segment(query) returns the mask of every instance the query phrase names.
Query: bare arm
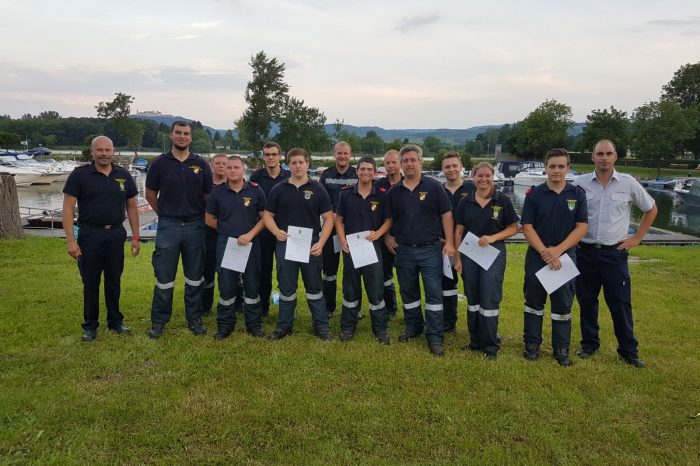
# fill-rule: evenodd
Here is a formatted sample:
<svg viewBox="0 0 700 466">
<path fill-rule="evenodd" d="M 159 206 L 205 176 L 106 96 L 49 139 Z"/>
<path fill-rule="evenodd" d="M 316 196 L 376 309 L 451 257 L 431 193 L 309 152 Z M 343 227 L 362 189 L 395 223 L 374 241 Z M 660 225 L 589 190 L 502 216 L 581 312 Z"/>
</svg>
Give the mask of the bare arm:
<svg viewBox="0 0 700 466">
<path fill-rule="evenodd" d="M 552 269 L 557 270 L 562 267 L 559 258 L 566 251 L 580 242 L 580 241 L 586 233 L 589 225 L 586 223 L 579 222 L 564 240 L 558 245 L 554 247 L 546 248 L 544 252 L 540 254 L 542 258 Z"/>
<path fill-rule="evenodd" d="M 263 229 L 265 227 L 263 219 L 263 212 L 259 212 L 259 221 L 255 224 L 253 228 L 246 233 L 242 235 L 238 238 L 238 245 L 245 245 L 251 242 Z"/>
<path fill-rule="evenodd" d="M 205 224 L 209 227 L 213 229 L 217 229 L 218 227 L 218 219 L 212 214 L 206 211 L 205 216 Z"/>
<path fill-rule="evenodd" d="M 509 225 L 504 229 L 497 233 L 493 235 L 484 235 L 480 238 L 479 243 L 480 246 L 483 247 L 487 245 L 492 244 L 495 242 L 504 240 L 509 238 L 516 234 L 518 230 L 516 222 L 513 224 Z"/>
<path fill-rule="evenodd" d="M 441 215 L 443 229 L 444 233 L 446 242 L 443 248 L 443 255 L 450 257 L 454 257 L 455 253 L 454 240 L 454 222 L 452 212 L 448 211 Z"/>
<path fill-rule="evenodd" d="M 126 212 L 132 234 L 131 249 L 132 256 L 136 256 L 140 253 L 139 217 L 137 201 L 135 196 L 126 200 Z"/>
<path fill-rule="evenodd" d="M 312 245 L 310 252 L 311 255 L 318 256 L 322 254 L 323 247 L 329 238 L 333 229 L 334 223 L 334 214 L 331 210 L 322 214 L 321 216 L 323 220 L 323 225 L 318 242 Z"/>
<path fill-rule="evenodd" d="M 147 189 L 146 190 L 146 199 L 148 203 L 156 214 L 158 214 L 158 192 L 153 190 Z"/>
<path fill-rule="evenodd" d="M 72 258 L 76 259 L 82 254 L 74 236 L 74 223 L 75 207 L 77 202 L 77 198 L 69 194 L 64 193 L 62 216 L 62 221 L 67 243 L 67 252 Z"/>
<path fill-rule="evenodd" d="M 288 234 L 280 229 L 277 225 L 274 219 L 275 214 L 268 211 L 264 211 L 263 218 L 264 226 L 275 236 L 277 240 L 283 242 L 287 240 Z"/>
<path fill-rule="evenodd" d="M 386 219 L 383 224 L 382 224 L 378 230 L 371 232 L 367 239 L 371 241 L 374 241 L 382 237 L 387 232 L 388 232 L 391 226 L 391 221 L 390 219 Z"/>
<path fill-rule="evenodd" d="M 458 250 L 463 238 L 464 232 L 464 225 L 458 224 L 455 227 L 454 239 L 455 255 L 455 259 L 454 270 L 461 274 L 462 269 L 461 256 Z"/>
<path fill-rule="evenodd" d="M 336 214 L 334 223 L 335 225 L 336 234 L 338 235 L 339 241 L 342 247 L 343 252 L 349 253 L 349 247 L 347 243 L 345 230 L 344 227 L 344 217 Z"/>
<path fill-rule="evenodd" d="M 641 219 L 640 224 L 635 234 L 624 241 L 618 246 L 619 250 L 629 249 L 639 245 L 655 219 L 658 213 L 658 210 L 655 204 L 652 208 L 644 213 Z"/>
</svg>

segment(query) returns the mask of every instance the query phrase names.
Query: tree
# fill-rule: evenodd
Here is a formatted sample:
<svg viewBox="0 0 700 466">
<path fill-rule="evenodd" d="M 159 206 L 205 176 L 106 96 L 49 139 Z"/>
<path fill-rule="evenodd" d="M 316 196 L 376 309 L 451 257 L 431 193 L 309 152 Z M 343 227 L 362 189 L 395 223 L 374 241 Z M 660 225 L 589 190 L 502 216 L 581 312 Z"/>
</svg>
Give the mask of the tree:
<svg viewBox="0 0 700 466">
<path fill-rule="evenodd" d="M 383 154 L 385 149 L 385 141 L 378 135 L 376 131 L 371 130 L 366 133 L 365 138 L 362 138 L 360 142 L 363 153 L 364 152 L 372 155 Z"/>
<path fill-rule="evenodd" d="M 190 145 L 191 150 L 196 153 L 199 154 L 211 152 L 213 147 L 211 137 L 207 131 L 203 129 L 192 129 L 192 142 Z"/>
<path fill-rule="evenodd" d="M 292 97 L 287 99 L 283 107 L 285 111 L 279 120 L 279 132 L 277 136 L 277 141 L 281 146 L 286 148 L 299 147 L 312 151 L 325 149 L 328 145 L 328 137 L 325 131 L 325 127 L 326 117 L 318 108 L 306 106 L 303 100 Z"/>
<path fill-rule="evenodd" d="M 134 150 L 134 154 L 137 155 L 137 149 L 141 144 L 144 132 L 143 127 L 136 121 L 129 119 L 130 111 L 130 106 L 134 99 L 132 96 L 121 93 L 115 93 L 116 98 L 109 102 L 100 102 L 96 107 L 98 117 L 113 121 L 116 127 L 117 133 L 125 139 L 126 139 L 128 147 Z"/>
<path fill-rule="evenodd" d="M 286 101 L 289 88 L 284 81 L 285 64 L 280 62 L 275 58 L 268 58 L 264 50 L 251 57 L 250 65 L 253 70 L 253 79 L 248 82 L 244 96 L 248 106 L 240 118 L 235 122 L 241 141 L 252 148 L 260 148 L 268 137 L 272 122 L 280 118 Z"/>
<path fill-rule="evenodd" d="M 340 140 L 339 137 L 343 128 L 344 122 L 344 118 L 342 121 L 338 119 L 336 119 L 334 123 L 332 125 L 334 129 L 334 136 L 336 140 Z"/>
<path fill-rule="evenodd" d="M 554 99 L 550 99 L 541 104 L 513 129 L 509 146 L 511 150 L 525 156 L 539 158 L 543 157 L 546 151 L 554 147 L 561 147 L 566 145 L 568 128 L 573 124 L 571 107 Z"/>
<path fill-rule="evenodd" d="M 624 157 L 627 152 L 630 140 L 630 123 L 626 112 L 618 110 L 611 106 L 609 110 L 605 109 L 592 110 L 591 114 L 587 116 L 586 123 L 578 143 L 579 147 L 581 151 L 591 151 L 594 144 L 603 139 L 608 139 L 614 142 L 617 148 L 618 155 Z"/>
<path fill-rule="evenodd" d="M 634 111 L 632 118 L 632 147 L 639 158 L 655 161 L 657 169 L 657 176 L 660 175 L 661 161 L 667 159 L 671 159 L 682 152 L 684 142 L 693 137 L 700 128 L 697 107 L 682 108 L 676 101 L 664 100 L 658 102 L 650 102 L 641 106 Z"/>
<path fill-rule="evenodd" d="M 674 74 L 673 78 L 667 84 L 663 86 L 663 91 L 662 99 L 675 101 L 683 108 L 697 108 L 700 115 L 700 62 L 693 64 L 687 64 L 680 67 Z M 685 148 L 693 152 L 697 161 L 700 157 L 700 131 L 694 137 L 685 142 Z"/>
<path fill-rule="evenodd" d="M 34 118 L 30 113 L 26 113 L 21 116 L 21 120 L 32 120 Z"/>
<path fill-rule="evenodd" d="M 47 120 L 56 120 L 61 118 L 60 114 L 56 111 L 51 110 L 49 111 L 43 111 L 38 114 L 36 118 L 38 119 Z"/>
<path fill-rule="evenodd" d="M 229 148 L 233 148 L 235 141 L 232 130 L 228 129 L 225 133 L 222 139 L 222 142 L 224 146 Z"/>
<path fill-rule="evenodd" d="M 436 155 L 443 146 L 443 141 L 438 138 L 434 136 L 428 136 L 423 139 L 423 143 L 422 145 L 426 156 L 427 155 Z"/>
<path fill-rule="evenodd" d="M 10 148 L 14 147 L 19 146 L 22 139 L 20 135 L 16 133 L 12 132 L 6 132 L 2 131 L 4 132 L 0 132 L 0 148 Z"/>
</svg>

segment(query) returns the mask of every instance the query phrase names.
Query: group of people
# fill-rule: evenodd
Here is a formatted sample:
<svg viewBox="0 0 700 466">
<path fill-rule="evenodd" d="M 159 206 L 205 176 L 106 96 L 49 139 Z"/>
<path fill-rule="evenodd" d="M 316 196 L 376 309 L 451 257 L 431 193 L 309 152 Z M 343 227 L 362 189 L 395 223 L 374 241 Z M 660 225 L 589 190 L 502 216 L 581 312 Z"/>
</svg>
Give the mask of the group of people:
<svg viewBox="0 0 700 466">
<path fill-rule="evenodd" d="M 177 268 L 181 257 L 185 283 L 185 313 L 188 328 L 195 336 L 207 333 L 202 318 L 213 305 L 214 272 L 218 274 L 217 339 L 227 339 L 235 329 L 237 304 L 242 306 L 247 333 L 277 341 L 293 333 L 300 272 L 315 335 L 324 341 L 334 338 L 329 323 L 335 311 L 339 263 L 343 256 L 342 297 L 339 338 L 344 343 L 354 338 L 360 318 L 363 290 L 367 298 L 373 335 L 381 344 L 389 344 L 388 321 L 397 311 L 394 271 L 398 280 L 405 324 L 400 343 L 424 336 L 431 354 L 442 356 L 444 334 L 457 328 L 458 276 L 462 276 L 467 305 L 468 348 L 496 360 L 500 345 L 498 321 L 507 258 L 505 240 L 517 234 L 519 220 L 528 245 L 525 261 L 524 298 L 524 358 L 539 359 L 547 292 L 535 274 L 544 267 L 559 270 L 565 254 L 577 265 L 581 274 L 550 293 L 553 356 L 561 366 L 572 365 L 569 357 L 573 298 L 577 296 L 581 311 L 581 359 L 593 356 L 600 346 L 598 327 L 598 297 L 602 286 L 611 313 L 621 359 L 637 367 L 645 367 L 639 358 L 633 325 L 627 251 L 639 243 L 657 215 L 653 200 L 633 177 L 615 171 L 616 150 L 611 140 L 598 141 L 591 154 L 596 170 L 567 184 L 570 159 L 565 149 L 551 149 L 545 156 L 547 182 L 529 189 L 519 219 L 510 198 L 494 188 L 494 167 L 482 162 L 472 169 L 473 182 L 464 180 L 460 154 L 448 151 L 442 158 L 443 184 L 422 174 L 422 149 L 413 143 L 384 154 L 385 176 L 376 181 L 377 167 L 373 157 L 363 157 L 351 167 L 352 148 L 344 141 L 334 146 L 335 165 L 324 171 L 318 182 L 308 178 L 309 156 L 303 148 L 292 148 L 285 154 L 289 171 L 281 167 L 282 149 L 275 141 L 263 145 L 263 166 L 245 180 L 245 166 L 241 157 L 218 154 L 209 163 L 188 149 L 193 138 L 189 124 L 179 120 L 171 126 L 172 149 L 155 159 L 146 174 L 146 199 L 159 218 L 152 261 L 155 277 L 149 338 L 161 338 L 170 319 Z M 99 284 L 103 273 L 108 328 L 118 333 L 129 333 L 119 309 L 120 279 L 124 266 L 125 212 L 132 230 L 131 253 L 139 254 L 137 189 L 128 171 L 111 163 L 115 151 L 109 138 L 100 135 L 91 142 L 92 164 L 75 169 L 65 184 L 63 220 L 69 255 L 77 260 L 84 291 L 83 341 L 95 340 L 99 323 Z M 478 239 L 479 247 L 493 246 L 499 253 L 487 269 L 459 250 L 467 236 Z M 266 336 L 262 319 L 269 312 L 274 262 L 279 290 L 279 312 L 275 329 Z M 225 252 L 235 244 L 250 250 L 242 273 L 222 265 Z M 287 254 L 288 243 L 305 229 L 312 235 L 307 257 L 300 259 Z M 378 259 L 354 266 L 350 240 L 365 240 Z M 645 212 L 635 234 L 628 237 L 630 209 L 633 204 Z M 77 203 L 79 234 L 74 238 L 73 219 Z"/>
</svg>

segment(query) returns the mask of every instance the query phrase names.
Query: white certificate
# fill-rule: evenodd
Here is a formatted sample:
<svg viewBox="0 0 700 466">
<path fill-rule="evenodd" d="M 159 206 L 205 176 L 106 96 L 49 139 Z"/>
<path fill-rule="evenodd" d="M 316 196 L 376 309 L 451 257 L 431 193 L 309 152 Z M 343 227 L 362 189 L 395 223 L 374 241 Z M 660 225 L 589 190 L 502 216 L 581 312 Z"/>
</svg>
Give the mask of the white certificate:
<svg viewBox="0 0 700 466">
<path fill-rule="evenodd" d="M 221 267 L 243 273 L 245 270 L 252 247 L 252 242 L 250 242 L 246 245 L 242 246 L 237 243 L 237 238 L 229 237 L 225 247 L 225 250 L 223 255 Z"/>
<path fill-rule="evenodd" d="M 373 243 L 365 238 L 371 233 L 367 231 L 366 231 L 346 235 L 346 239 L 350 252 L 353 264 L 356 269 L 372 264 L 377 263 L 378 259 Z"/>
<path fill-rule="evenodd" d="M 454 278 L 452 271 L 452 267 L 455 263 L 455 259 L 450 257 L 446 255 L 443 255 L 443 275 L 451 279 L 455 279 Z"/>
<path fill-rule="evenodd" d="M 309 263 L 310 252 L 313 230 L 309 228 L 299 227 L 290 225 L 287 231 L 288 237 L 286 243 L 285 259 L 287 260 L 305 263 Z"/>
<path fill-rule="evenodd" d="M 553 270 L 547 265 L 538 271 L 536 275 L 548 294 L 552 293 L 575 277 L 581 274 L 568 254 L 566 253 L 559 257 L 562 267 L 558 270 Z"/>
<path fill-rule="evenodd" d="M 490 245 L 482 247 L 479 244 L 479 237 L 468 231 L 458 250 L 466 256 L 475 262 L 485 270 L 489 269 L 497 257 L 501 253 L 498 249 Z"/>
<path fill-rule="evenodd" d="M 342 246 L 339 240 L 339 239 L 338 235 L 334 235 L 332 238 L 333 244 L 334 253 L 338 253 L 342 251 Z"/>
</svg>

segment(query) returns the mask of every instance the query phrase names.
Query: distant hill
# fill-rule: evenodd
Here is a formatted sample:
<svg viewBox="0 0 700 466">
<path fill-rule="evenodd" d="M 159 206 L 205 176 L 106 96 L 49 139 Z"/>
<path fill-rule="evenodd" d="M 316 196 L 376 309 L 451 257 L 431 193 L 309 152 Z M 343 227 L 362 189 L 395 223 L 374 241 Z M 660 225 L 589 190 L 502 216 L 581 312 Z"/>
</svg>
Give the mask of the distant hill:
<svg viewBox="0 0 700 466">
<path fill-rule="evenodd" d="M 479 134 L 490 128 L 498 128 L 504 125 L 488 125 L 476 126 L 464 129 L 450 129 L 446 128 L 432 129 L 386 129 L 376 126 L 363 126 L 343 125 L 343 129 L 360 137 L 364 137 L 368 131 L 374 131 L 387 142 L 407 139 L 412 142 L 422 142 L 427 136 L 433 136 L 451 144 L 462 144 L 468 140 L 473 140 Z M 163 123 L 169 126 L 176 120 L 195 121 L 193 119 L 165 114 L 155 111 L 135 113 L 132 117 L 152 120 L 158 123 Z M 569 135 L 575 136 L 581 133 L 585 123 L 575 123 L 569 130 Z M 213 136 L 217 130 L 223 136 L 227 129 L 216 129 L 209 126 L 203 126 Z M 328 135 L 336 134 L 333 124 L 325 124 L 325 130 Z M 279 132 L 279 125 L 273 122 L 270 133 L 272 138 Z M 232 129 L 234 137 L 238 137 L 237 131 Z"/>
</svg>

